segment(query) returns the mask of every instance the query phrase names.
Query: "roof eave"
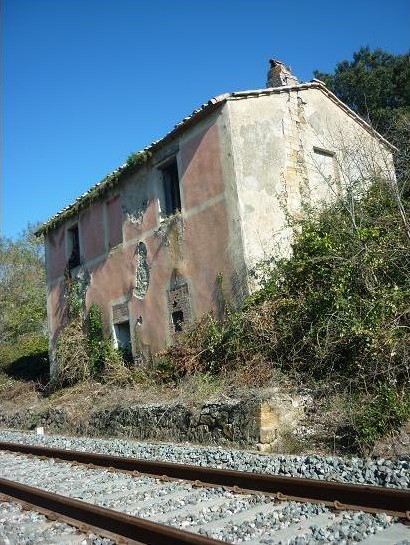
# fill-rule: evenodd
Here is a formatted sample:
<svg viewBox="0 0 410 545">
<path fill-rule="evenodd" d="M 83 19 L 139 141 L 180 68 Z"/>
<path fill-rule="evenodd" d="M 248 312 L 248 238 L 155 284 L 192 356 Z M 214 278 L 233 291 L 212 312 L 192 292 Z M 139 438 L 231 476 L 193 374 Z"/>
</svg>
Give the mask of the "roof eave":
<svg viewBox="0 0 410 545">
<path fill-rule="evenodd" d="M 57 227 L 65 220 L 79 212 L 90 203 L 94 201 L 94 197 L 99 198 L 112 187 L 109 183 L 114 176 L 116 185 L 122 180 L 136 171 L 144 165 L 138 165 L 133 168 L 127 168 L 127 163 L 121 166 L 109 174 L 102 180 L 93 186 L 86 192 L 39 227 L 35 234 L 38 237 L 45 235 L 51 230 Z M 224 94 L 213 98 L 186 118 L 177 124 L 172 130 L 159 140 L 152 143 L 136 154 L 142 154 L 147 153 L 151 155 L 172 140 L 191 126 L 210 114 L 223 104 L 229 96 L 229 94 Z"/>
<path fill-rule="evenodd" d="M 397 148 L 386 139 L 369 124 L 331 92 L 322 81 L 314 79 L 310 82 L 302 83 L 294 85 L 243 91 L 222 94 L 214 97 L 176 125 L 172 130 L 159 140 L 153 142 L 134 155 L 151 154 L 159 149 L 193 125 L 214 111 L 229 100 L 236 100 L 259 96 L 310 89 L 318 89 L 343 110 L 373 136 L 380 140 L 390 151 L 397 151 Z M 79 212 L 91 202 L 99 198 L 126 177 L 132 174 L 148 161 L 145 161 L 131 169 L 126 163 L 112 172 L 69 205 L 53 216 L 47 221 L 35 232 L 35 236 L 41 236 L 60 225 L 65 220 Z"/>
</svg>

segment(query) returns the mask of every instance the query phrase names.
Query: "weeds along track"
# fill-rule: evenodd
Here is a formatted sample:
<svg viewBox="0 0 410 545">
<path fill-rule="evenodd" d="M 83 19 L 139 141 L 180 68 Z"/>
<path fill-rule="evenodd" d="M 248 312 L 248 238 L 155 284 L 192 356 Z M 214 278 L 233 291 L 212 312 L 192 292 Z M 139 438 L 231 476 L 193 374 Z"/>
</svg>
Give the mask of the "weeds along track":
<svg viewBox="0 0 410 545">
<path fill-rule="evenodd" d="M 344 484 L 306 479 L 290 478 L 135 459 L 19 444 L 0 443 L 1 454 L 0 475 L 0 492 L 39 508 L 56 512 L 65 521 L 99 529 L 101 534 L 117 539 L 120 534 L 127 542 L 154 543 L 194 543 L 203 544 L 215 542 L 266 544 L 362 543 L 369 545 L 380 543 L 402 543 L 410 539 L 410 529 L 405 523 L 410 517 L 410 492 L 406 490 Z M 15 491 L 10 479 L 18 483 Z M 59 496 L 51 501 L 49 494 Z M 34 489 L 42 488 L 39 495 Z M 84 516 L 84 510 L 92 511 Z"/>
</svg>

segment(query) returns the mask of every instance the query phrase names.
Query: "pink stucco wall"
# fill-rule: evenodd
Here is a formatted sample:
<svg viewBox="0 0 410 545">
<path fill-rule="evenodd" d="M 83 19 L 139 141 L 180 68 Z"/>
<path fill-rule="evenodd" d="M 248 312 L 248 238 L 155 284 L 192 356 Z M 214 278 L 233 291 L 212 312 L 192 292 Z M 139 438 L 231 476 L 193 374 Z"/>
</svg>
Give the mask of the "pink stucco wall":
<svg viewBox="0 0 410 545">
<path fill-rule="evenodd" d="M 218 127 L 215 123 L 205 130 L 186 141 L 180 151 L 180 163 L 181 169 L 180 176 L 182 179 L 182 188 L 184 196 L 184 203 L 186 210 L 203 203 L 210 198 L 215 196 L 224 190 L 220 153 L 220 147 Z"/>
<path fill-rule="evenodd" d="M 103 203 L 93 203 L 90 207 L 83 211 L 80 216 L 81 232 L 81 253 L 83 258 L 87 261 L 94 259 L 105 252 L 104 227 L 104 214 Z"/>
<path fill-rule="evenodd" d="M 65 226 L 63 225 L 51 232 L 46 241 L 47 247 L 47 256 L 48 274 L 49 280 L 54 280 L 64 273 L 64 270 L 66 266 L 65 245 Z"/>
<path fill-rule="evenodd" d="M 48 291 L 48 311 L 49 333 L 52 344 L 54 345 L 57 336 L 61 328 L 64 324 L 65 308 L 65 301 L 64 297 L 65 291 L 65 284 L 64 279 L 59 279 Z"/>
<path fill-rule="evenodd" d="M 108 232 L 108 238 L 109 248 L 113 248 L 118 244 L 122 242 L 122 221 L 121 200 L 119 195 L 116 195 L 107 201 Z"/>
<path fill-rule="evenodd" d="M 171 276 L 174 270 L 187 279 L 191 298 L 191 308 L 196 317 L 213 309 L 217 274 L 228 280 L 234 272 L 229 255 L 229 232 L 227 210 L 224 198 L 224 180 L 221 159 L 221 149 L 219 129 L 216 122 L 190 138 L 186 136 L 180 141 L 178 160 L 183 208 L 183 225 L 178 237 L 178 229 L 171 225 L 166 242 L 158 233 L 158 229 L 165 229 L 166 221 L 161 223 L 158 214 L 158 197 L 153 180 L 160 172 L 148 168 L 144 183 L 140 181 L 135 187 L 131 178 L 118 188 L 119 194 L 103 202 L 91 206 L 80 215 L 81 248 L 91 279 L 86 295 L 87 308 L 92 302 L 99 305 L 103 312 L 107 333 L 110 333 L 111 307 L 119 301 L 127 301 L 130 317 L 130 325 L 138 345 L 154 353 L 162 349 L 171 339 L 170 319 L 168 305 L 168 292 Z M 144 297 L 137 297 L 134 291 L 136 283 L 137 247 L 140 240 L 146 244 L 149 273 L 149 285 Z M 61 285 L 50 290 L 49 303 L 51 307 L 53 330 L 57 329 L 62 314 L 55 310 L 61 303 Z M 144 201 L 144 214 L 138 221 L 127 220 L 128 200 L 136 201 L 136 196 Z M 55 270 L 61 271 L 63 263 L 61 250 L 54 244 L 49 256 Z M 108 233 L 109 248 L 104 247 L 104 228 Z M 104 205 L 107 209 L 104 221 Z"/>
<path fill-rule="evenodd" d="M 229 244 L 228 224 L 225 203 L 221 202 L 191 217 L 187 220 L 184 232 L 186 251 L 186 276 L 192 280 L 193 290 L 192 296 L 194 305 L 198 315 L 208 312 L 214 308 L 215 303 L 213 297 L 215 292 L 217 275 L 221 274 L 228 286 L 233 271 L 227 251 Z"/>
</svg>

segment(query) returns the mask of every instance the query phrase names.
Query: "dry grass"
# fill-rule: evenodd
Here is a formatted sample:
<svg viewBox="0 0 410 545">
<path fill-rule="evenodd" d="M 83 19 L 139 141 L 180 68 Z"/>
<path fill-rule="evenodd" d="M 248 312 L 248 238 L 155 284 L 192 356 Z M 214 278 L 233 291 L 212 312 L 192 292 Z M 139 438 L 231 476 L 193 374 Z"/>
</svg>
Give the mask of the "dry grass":
<svg viewBox="0 0 410 545">
<path fill-rule="evenodd" d="M 256 354 L 248 360 L 239 365 L 235 365 L 227 368 L 224 372 L 232 388 L 263 388 L 275 386 L 279 386 L 288 389 L 289 384 L 285 376 L 277 370 L 273 368 L 272 364 L 268 362 L 260 354 Z"/>
<path fill-rule="evenodd" d="M 31 381 L 15 380 L 0 372 L 0 406 L 3 411 L 11 411 L 21 407 L 30 408 L 37 405 L 40 401 L 41 397 L 38 390 L 38 383 Z"/>
<path fill-rule="evenodd" d="M 174 390 L 176 400 L 190 404 L 200 404 L 208 402 L 213 402 L 230 397 L 231 390 L 228 378 L 221 376 L 214 376 L 209 374 L 199 373 L 195 373 L 192 375 L 188 375 L 182 379 L 178 385 Z"/>
<path fill-rule="evenodd" d="M 53 380 L 54 385 L 59 387 L 67 385 L 69 386 L 88 379 L 90 375 L 90 361 L 86 350 L 87 342 L 86 336 L 81 325 L 76 322 L 72 321 L 60 333 L 56 348 L 56 357 L 57 363 L 55 376 Z"/>
</svg>

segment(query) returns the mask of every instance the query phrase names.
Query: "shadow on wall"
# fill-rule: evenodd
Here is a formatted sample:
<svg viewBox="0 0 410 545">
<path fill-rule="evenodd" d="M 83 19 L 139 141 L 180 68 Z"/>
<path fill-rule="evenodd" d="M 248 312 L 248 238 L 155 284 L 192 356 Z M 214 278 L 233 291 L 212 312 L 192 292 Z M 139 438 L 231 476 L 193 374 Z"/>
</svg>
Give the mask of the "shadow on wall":
<svg viewBox="0 0 410 545">
<path fill-rule="evenodd" d="M 238 310 L 249 293 L 247 285 L 247 278 L 246 273 L 242 271 L 242 274 L 236 270 L 227 281 L 220 272 L 215 279 L 212 295 L 212 300 L 216 310 L 216 318 L 220 320 L 224 318 L 229 313 Z"/>
</svg>

